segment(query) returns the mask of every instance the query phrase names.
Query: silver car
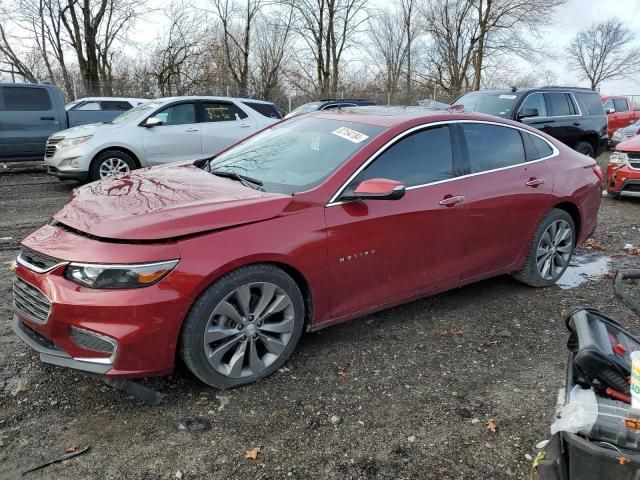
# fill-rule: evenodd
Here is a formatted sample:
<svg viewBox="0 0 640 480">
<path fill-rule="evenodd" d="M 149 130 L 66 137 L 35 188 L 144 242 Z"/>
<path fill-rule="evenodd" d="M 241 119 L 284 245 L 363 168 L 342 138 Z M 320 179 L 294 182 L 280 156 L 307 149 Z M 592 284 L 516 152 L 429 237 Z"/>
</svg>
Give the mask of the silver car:
<svg viewBox="0 0 640 480">
<path fill-rule="evenodd" d="M 633 123 L 625 127 L 618 129 L 612 136 L 610 140 L 609 145 L 611 148 L 615 148 L 621 142 L 629 140 L 640 132 L 640 120 L 638 120 Z"/>
</svg>

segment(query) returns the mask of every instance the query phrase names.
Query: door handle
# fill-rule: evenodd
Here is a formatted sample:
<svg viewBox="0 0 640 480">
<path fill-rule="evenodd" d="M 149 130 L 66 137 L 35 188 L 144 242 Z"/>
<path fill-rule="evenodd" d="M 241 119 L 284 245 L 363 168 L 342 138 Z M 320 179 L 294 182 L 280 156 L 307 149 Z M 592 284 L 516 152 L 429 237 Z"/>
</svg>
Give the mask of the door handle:
<svg viewBox="0 0 640 480">
<path fill-rule="evenodd" d="M 527 181 L 525 185 L 530 187 L 534 187 L 534 188 L 545 183 L 545 180 L 541 178 L 533 177 L 528 181 Z"/>
<path fill-rule="evenodd" d="M 249 124 L 240 124 L 240 127 L 243 128 L 248 128 L 252 126 Z"/>
<path fill-rule="evenodd" d="M 464 201 L 465 200 L 465 196 L 459 195 L 454 196 L 452 195 L 448 195 L 443 198 L 443 199 L 439 201 L 439 205 L 448 207 L 452 207 L 459 203 Z"/>
<path fill-rule="evenodd" d="M 55 119 L 55 117 L 49 116 L 44 116 L 39 118 L 41 119 L 39 120 L 54 121 Z"/>
<path fill-rule="evenodd" d="M 184 131 L 189 132 L 197 132 L 200 130 L 196 128 L 188 128 Z"/>
<path fill-rule="evenodd" d="M 581 122 L 577 121 L 573 122 L 573 125 L 576 126 L 580 126 L 581 124 Z"/>
</svg>

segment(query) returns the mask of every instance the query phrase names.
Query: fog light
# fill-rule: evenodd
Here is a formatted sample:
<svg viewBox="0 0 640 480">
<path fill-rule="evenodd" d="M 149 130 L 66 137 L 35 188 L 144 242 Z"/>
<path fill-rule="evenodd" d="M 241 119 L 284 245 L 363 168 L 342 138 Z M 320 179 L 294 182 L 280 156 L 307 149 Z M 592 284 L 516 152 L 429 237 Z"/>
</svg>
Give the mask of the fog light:
<svg viewBox="0 0 640 480">
<path fill-rule="evenodd" d="M 112 364 L 117 351 L 117 342 L 113 339 L 82 328 L 71 326 L 70 329 L 70 337 L 75 344 L 84 349 L 98 352 L 108 354 L 110 357 L 88 358 L 75 358 L 76 360 L 97 363 Z"/>
<path fill-rule="evenodd" d="M 62 160 L 58 166 L 58 168 L 63 168 L 65 167 L 70 168 L 79 168 L 80 164 L 79 163 L 78 157 L 73 157 L 75 158 L 69 158 Z"/>
</svg>

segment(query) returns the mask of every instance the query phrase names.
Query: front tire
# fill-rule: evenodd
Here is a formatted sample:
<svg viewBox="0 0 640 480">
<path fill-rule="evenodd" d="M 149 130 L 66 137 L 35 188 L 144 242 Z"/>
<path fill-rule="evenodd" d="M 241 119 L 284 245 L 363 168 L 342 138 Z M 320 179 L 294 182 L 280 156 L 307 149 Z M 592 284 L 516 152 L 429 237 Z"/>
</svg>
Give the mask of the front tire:
<svg viewBox="0 0 640 480">
<path fill-rule="evenodd" d="M 108 150 L 101 153 L 92 161 L 90 169 L 90 177 L 91 181 L 94 181 L 120 174 L 128 173 L 136 168 L 136 163 L 130 154 L 117 150 Z"/>
<path fill-rule="evenodd" d="M 247 384 L 268 376 L 281 367 L 292 354 L 302 334 L 305 321 L 305 307 L 303 297 L 296 283 L 286 272 L 272 265 L 263 264 L 243 267 L 220 278 L 203 293 L 194 304 L 183 326 L 180 341 L 180 354 L 184 362 L 194 375 L 210 386 L 221 389 Z"/>
<path fill-rule="evenodd" d="M 575 226 L 572 218 L 566 211 L 554 208 L 547 213 L 540 222 L 535 231 L 529 248 L 526 262 L 521 270 L 512 274 L 516 279 L 528 285 L 535 287 L 545 287 L 555 284 L 564 273 L 570 262 L 575 246 Z"/>
</svg>

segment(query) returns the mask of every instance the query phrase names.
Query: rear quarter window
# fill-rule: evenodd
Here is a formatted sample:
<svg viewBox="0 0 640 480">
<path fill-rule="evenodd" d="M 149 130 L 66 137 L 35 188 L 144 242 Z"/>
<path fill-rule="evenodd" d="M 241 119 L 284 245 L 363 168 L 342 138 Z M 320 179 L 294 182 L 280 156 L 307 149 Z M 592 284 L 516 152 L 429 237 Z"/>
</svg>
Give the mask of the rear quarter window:
<svg viewBox="0 0 640 480">
<path fill-rule="evenodd" d="M 587 111 L 589 115 L 605 115 L 605 108 L 599 96 L 596 92 L 592 93 L 580 93 L 574 92 L 573 94 L 581 105 L 583 112 Z"/>
<path fill-rule="evenodd" d="M 7 87 L 2 87 L 5 111 L 46 111 L 51 110 L 52 106 L 50 98 L 46 89 L 42 88 Z"/>
<path fill-rule="evenodd" d="M 247 106 L 253 110 L 268 118 L 281 119 L 282 115 L 274 105 L 254 102 L 243 102 L 243 104 Z"/>
</svg>

